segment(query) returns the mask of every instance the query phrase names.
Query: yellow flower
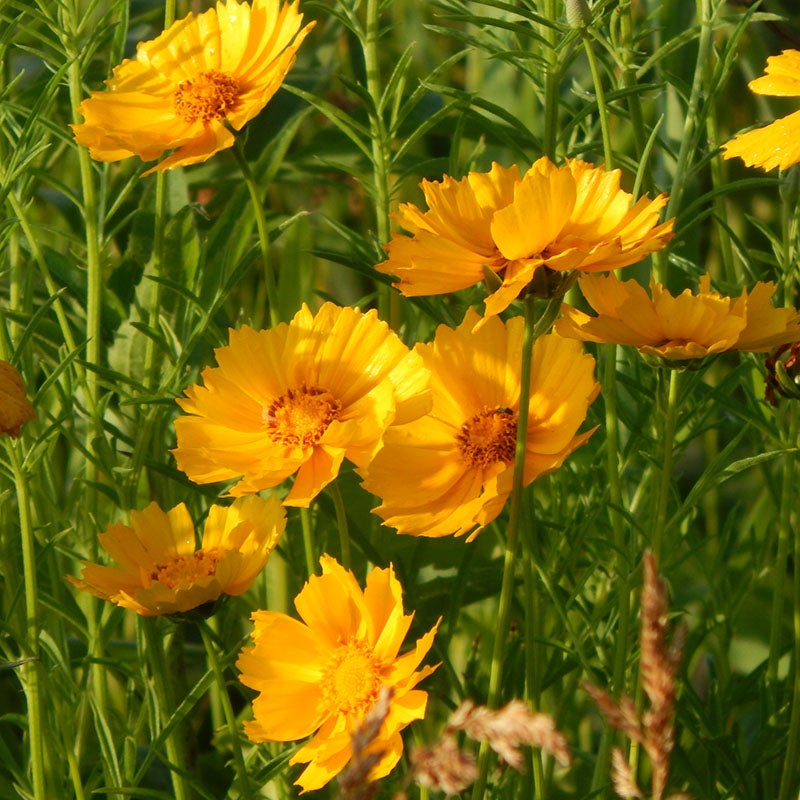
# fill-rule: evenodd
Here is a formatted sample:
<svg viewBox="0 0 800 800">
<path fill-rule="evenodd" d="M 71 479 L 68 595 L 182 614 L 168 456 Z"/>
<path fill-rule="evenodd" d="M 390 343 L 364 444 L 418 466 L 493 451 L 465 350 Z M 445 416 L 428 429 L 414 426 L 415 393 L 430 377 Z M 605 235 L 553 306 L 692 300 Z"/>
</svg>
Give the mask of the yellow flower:
<svg viewBox="0 0 800 800">
<path fill-rule="evenodd" d="M 747 166 L 757 166 L 769 170 L 776 168 L 785 169 L 800 161 L 800 111 L 796 111 L 761 128 L 741 133 L 723 145 L 725 159 L 741 157 Z M 754 93 L 782 97 L 800 97 L 800 53 L 796 50 L 786 50 L 779 55 L 768 57 L 765 74 L 749 83 L 749 87 Z"/>
<path fill-rule="evenodd" d="M 351 738 L 385 686 L 392 690 L 389 712 L 369 750 L 381 754 L 370 774 L 371 781 L 387 775 L 399 760 L 403 747 L 400 730 L 425 714 L 427 692 L 413 688 L 436 669 L 431 666 L 415 671 L 431 647 L 438 624 L 418 640 L 413 650 L 398 656 L 414 615 L 403 615 L 402 590 L 392 568 L 371 570 L 363 593 L 353 575 L 329 556 L 321 557 L 322 576 L 312 576 L 294 601 L 303 623 L 279 612 L 257 611 L 252 615 L 254 645 L 243 650 L 237 662 L 242 683 L 260 692 L 253 702 L 254 720 L 244 722 L 246 735 L 253 741 L 293 741 L 317 732 L 292 758 L 290 763 L 308 763 L 297 782 L 304 792 L 322 787 L 344 768 L 352 755 Z"/>
<path fill-rule="evenodd" d="M 192 385 L 178 402 L 189 415 L 176 419 L 177 447 L 174 451 L 179 468 L 198 484 L 241 478 L 230 494 L 240 495 L 275 486 L 296 472 L 295 482 L 284 503 L 307 507 L 315 495 L 335 478 L 345 457 L 360 467 L 368 462 L 378 447 L 386 427 L 418 417 L 429 409 L 429 378 L 420 361 L 373 311 L 366 313 L 325 303 L 315 317 L 305 304 L 291 322 L 258 332 L 247 327 L 230 331 L 230 344 L 215 351 L 219 367 L 203 370 L 204 386 Z"/>
<path fill-rule="evenodd" d="M 266 500 L 255 495 L 237 500 L 230 506 L 213 505 L 209 511 L 204 530 L 201 549 L 196 549 L 194 525 L 184 504 L 180 504 L 166 513 L 154 502 L 140 512 L 130 511 L 130 527 L 119 523 L 110 525 L 99 537 L 102 546 L 120 566 L 114 567 L 84 562 L 82 579 L 66 576 L 74 585 L 96 596 L 146 616 L 182 613 L 214 601 L 224 594 L 236 596 L 245 592 L 265 565 L 285 528 L 285 512 L 279 500 L 272 497 Z"/>
<path fill-rule="evenodd" d="M 471 310 L 456 330 L 440 325 L 432 343 L 417 345 L 416 349 L 431 372 L 432 410 L 424 417 L 386 432 L 383 447 L 367 468 L 363 486 L 383 500 L 375 512 L 390 526 L 402 533 L 437 537 L 470 534 L 470 539 L 499 515 L 511 491 L 519 402 L 523 318 L 516 317 L 504 324 L 498 317 L 489 318 L 482 328 L 472 331 L 479 316 Z M 599 388 L 593 377 L 594 361 L 577 342 L 550 335 L 539 338 L 534 345 L 524 475 L 525 485 L 561 465 L 567 456 L 588 439 L 592 432 L 576 434 Z"/>
<path fill-rule="evenodd" d="M 651 280 L 652 301 L 643 287 L 634 280 L 621 282 L 610 276 L 582 276 L 580 286 L 586 300 L 598 314 L 595 318 L 567 305 L 562 307 L 563 318 L 556 322 L 555 329 L 560 335 L 585 341 L 604 342 L 635 346 L 643 353 L 672 360 L 698 359 L 728 350 L 767 352 L 779 345 L 800 339 L 800 315 L 793 309 L 775 307 L 770 303 L 776 287 L 771 283 L 757 283 L 750 294 L 745 289 L 739 297 L 728 297 L 711 290 L 709 275 L 702 276 L 697 295 L 687 289 L 675 298 L 660 285 Z"/>
<path fill-rule="evenodd" d="M 28 421 L 35 419 L 35 412 L 26 395 L 26 389 L 21 377 L 16 369 L 10 363 L 0 360 L 0 435 L 6 434 L 13 437 L 17 437 L 23 424 Z"/>
<path fill-rule="evenodd" d="M 388 259 L 375 267 L 380 271 L 398 276 L 397 288 L 407 296 L 441 294 L 459 290 L 483 281 L 485 267 L 502 277 L 502 285 L 486 299 L 486 316 L 502 312 L 529 284 L 535 271 L 542 266 L 558 271 L 603 271 L 627 266 L 664 247 L 672 236 L 672 221 L 658 225 L 659 212 L 666 201 L 665 195 L 633 201 L 632 195 L 620 189 L 620 171 L 607 171 L 576 159 L 559 168 L 543 156 L 521 178 L 517 167 L 504 168 L 495 163 L 488 173 L 472 172 L 459 181 L 445 175 L 442 182 L 423 181 L 421 185 L 429 209 L 423 212 L 413 204 L 402 204 L 395 218 L 412 236 L 396 235 L 387 245 Z"/>
<path fill-rule="evenodd" d="M 144 161 L 154 160 L 170 149 L 175 152 L 145 173 L 201 162 L 235 142 L 231 128 L 238 130 L 258 114 L 275 94 L 295 60 L 296 51 L 314 23 L 300 29 L 302 21 L 297 2 L 280 7 L 280 0 L 253 0 L 252 5 L 229 0 L 198 15 L 189 14 L 152 41 L 138 44 L 135 59 L 127 59 L 114 69 L 107 91 L 95 92 L 78 107 L 85 123 L 72 125 L 77 143 L 88 147 L 93 158 L 102 161 L 115 161 L 136 155 Z"/>
</svg>

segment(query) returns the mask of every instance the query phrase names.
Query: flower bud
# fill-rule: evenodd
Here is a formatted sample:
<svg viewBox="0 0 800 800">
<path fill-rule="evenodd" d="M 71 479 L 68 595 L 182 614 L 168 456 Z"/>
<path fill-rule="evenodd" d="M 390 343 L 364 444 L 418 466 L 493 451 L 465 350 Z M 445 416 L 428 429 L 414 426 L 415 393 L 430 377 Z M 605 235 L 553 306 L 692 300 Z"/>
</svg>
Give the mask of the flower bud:
<svg viewBox="0 0 800 800">
<path fill-rule="evenodd" d="M 587 0 L 566 0 L 566 16 L 567 22 L 570 28 L 578 30 L 584 29 L 590 25 L 592 20 L 592 15 Z"/>
</svg>

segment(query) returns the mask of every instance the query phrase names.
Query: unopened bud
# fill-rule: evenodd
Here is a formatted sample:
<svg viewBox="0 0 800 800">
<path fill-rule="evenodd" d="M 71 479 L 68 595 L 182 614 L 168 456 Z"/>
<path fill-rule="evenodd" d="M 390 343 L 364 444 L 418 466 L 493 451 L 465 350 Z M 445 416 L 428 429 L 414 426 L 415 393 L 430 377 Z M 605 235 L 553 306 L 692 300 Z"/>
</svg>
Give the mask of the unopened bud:
<svg viewBox="0 0 800 800">
<path fill-rule="evenodd" d="M 570 28 L 578 30 L 582 30 L 590 25 L 592 20 L 592 15 L 587 0 L 566 0 L 566 19 Z"/>
<path fill-rule="evenodd" d="M 764 361 L 767 372 L 766 379 L 765 400 L 773 406 L 777 406 L 779 396 L 794 399 L 800 399 L 800 341 L 790 345 L 786 344 L 781 346 L 769 357 Z"/>
</svg>

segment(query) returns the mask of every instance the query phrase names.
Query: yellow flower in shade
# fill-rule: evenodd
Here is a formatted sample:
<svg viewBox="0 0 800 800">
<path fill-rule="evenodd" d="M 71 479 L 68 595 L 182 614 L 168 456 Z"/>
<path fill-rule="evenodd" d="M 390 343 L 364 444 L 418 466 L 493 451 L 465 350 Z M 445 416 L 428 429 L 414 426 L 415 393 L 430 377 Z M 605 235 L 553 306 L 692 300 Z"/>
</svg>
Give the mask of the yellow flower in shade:
<svg viewBox="0 0 800 800">
<path fill-rule="evenodd" d="M 709 275 L 702 276 L 697 295 L 687 289 L 675 298 L 660 285 L 651 280 L 651 298 L 636 280 L 622 281 L 610 276 L 582 276 L 580 286 L 586 300 L 599 315 L 593 317 L 567 305 L 562 307 L 563 318 L 556 322 L 555 329 L 560 335 L 585 341 L 604 342 L 635 346 L 643 353 L 672 360 L 698 359 L 728 350 L 767 352 L 782 344 L 800 340 L 800 315 L 793 309 L 773 307 L 771 300 L 776 288 L 773 283 L 757 283 L 749 294 L 745 289 L 739 297 L 728 297 L 711 290 Z"/>
<path fill-rule="evenodd" d="M 545 266 L 557 271 L 604 271 L 627 266 L 664 247 L 672 236 L 672 221 L 658 225 L 659 212 L 666 202 L 665 195 L 633 201 L 633 196 L 620 188 L 620 170 L 609 171 L 576 159 L 559 168 L 543 156 L 521 177 L 516 166 L 505 168 L 495 163 L 488 173 L 472 172 L 459 181 L 447 176 L 440 182 L 423 181 L 421 185 L 429 210 L 423 211 L 411 203 L 401 205 L 395 219 L 411 236 L 397 235 L 387 244 L 388 259 L 375 267 L 380 271 L 399 277 L 396 287 L 407 296 L 439 294 L 460 290 L 483 281 L 485 267 L 498 274 L 503 284 L 486 298 L 486 316 L 500 313 L 524 290 L 538 268 Z"/>
<path fill-rule="evenodd" d="M 363 486 L 383 501 L 374 512 L 400 533 L 438 537 L 469 534 L 471 539 L 500 513 L 511 491 L 519 406 L 523 319 L 517 316 L 505 324 L 495 316 L 473 332 L 478 316 L 471 310 L 456 330 L 440 325 L 432 343 L 417 345 L 416 349 L 431 372 L 432 410 L 424 417 L 386 432 L 383 447 L 367 468 Z M 561 465 L 569 454 L 588 439 L 592 432 L 576 434 L 599 388 L 594 379 L 594 359 L 577 343 L 552 334 L 540 337 L 534 344 L 524 476 L 525 485 Z"/>
<path fill-rule="evenodd" d="M 115 161 L 136 155 L 144 161 L 156 160 L 167 150 L 174 152 L 146 173 L 204 161 L 235 142 L 231 129 L 239 130 L 258 114 L 275 94 L 295 60 L 296 51 L 314 23 L 301 28 L 302 18 L 296 2 L 280 7 L 280 0 L 253 0 L 252 5 L 229 0 L 198 15 L 189 14 L 152 41 L 138 44 L 136 56 L 116 67 L 105 91 L 94 93 L 78 107 L 85 121 L 73 126 L 76 142 L 89 148 L 92 157 L 101 161 Z"/>
<path fill-rule="evenodd" d="M 755 166 L 770 170 L 776 168 L 785 169 L 800 161 L 800 110 L 760 128 L 739 134 L 722 146 L 725 158 L 741 157 L 747 166 Z M 779 55 L 769 57 L 767 61 L 766 74 L 750 82 L 748 87 L 757 94 L 785 97 L 800 97 L 800 53 L 796 50 L 787 50 Z"/>
<path fill-rule="evenodd" d="M 438 624 L 415 643 L 415 647 L 403 655 L 398 655 L 414 615 L 403 615 L 402 589 L 391 567 L 372 569 L 363 593 L 354 576 L 329 555 L 321 557 L 322 575 L 311 577 L 294 601 L 302 622 L 279 612 L 254 611 L 253 646 L 243 650 L 237 662 L 242 683 L 260 692 L 253 702 L 253 720 L 244 722 L 246 735 L 254 742 L 291 741 L 316 733 L 292 758 L 290 763 L 308 763 L 297 782 L 305 792 L 322 787 L 343 769 L 352 755 L 351 738 L 385 686 L 392 691 L 389 711 L 368 751 L 380 755 L 369 776 L 372 781 L 387 775 L 399 759 L 404 745 L 399 732 L 411 721 L 424 717 L 428 693 L 413 687 L 435 670 L 432 666 L 417 669 L 431 647 Z"/>
<path fill-rule="evenodd" d="M 242 478 L 230 491 L 232 495 L 242 495 L 278 485 L 296 472 L 295 482 L 284 502 L 288 505 L 307 507 L 315 495 L 337 476 L 344 457 L 362 467 L 376 451 L 388 426 L 406 422 L 426 412 L 430 404 L 428 374 L 419 358 L 378 318 L 375 310 L 365 313 L 326 302 L 315 316 L 305 304 L 290 323 L 259 332 L 247 327 L 230 331 L 230 344 L 215 351 L 218 367 L 203 370 L 204 386 L 192 385 L 178 402 L 188 415 L 176 419 L 177 447 L 174 452 L 179 467 L 197 484 Z"/>
<path fill-rule="evenodd" d="M 263 499 L 255 495 L 239 499 L 229 506 L 212 505 L 205 524 L 201 548 L 196 548 L 194 526 L 184 503 L 165 513 L 155 502 L 139 512 L 130 511 L 130 526 L 118 523 L 110 525 L 99 537 L 102 546 L 119 566 L 105 566 L 84 562 L 82 580 L 67 576 L 74 586 L 145 616 L 153 616 L 186 612 L 216 600 L 223 594 L 236 596 L 246 592 L 265 565 L 285 528 L 285 512 L 278 498 Z"/>
<path fill-rule="evenodd" d="M 35 419 L 35 412 L 26 395 L 26 389 L 21 377 L 16 368 L 7 362 L 0 360 L 0 435 L 6 434 L 13 437 L 17 437 L 23 424 L 28 421 Z"/>
</svg>

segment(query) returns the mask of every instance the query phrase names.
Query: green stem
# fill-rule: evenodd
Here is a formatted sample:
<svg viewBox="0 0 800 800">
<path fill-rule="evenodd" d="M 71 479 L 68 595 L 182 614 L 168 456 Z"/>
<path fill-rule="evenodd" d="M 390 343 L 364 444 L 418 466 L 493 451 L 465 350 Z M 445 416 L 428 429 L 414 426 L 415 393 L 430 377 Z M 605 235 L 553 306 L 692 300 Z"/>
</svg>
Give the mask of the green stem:
<svg viewBox="0 0 800 800">
<path fill-rule="evenodd" d="M 621 77 L 622 86 L 626 89 L 632 90 L 637 86 L 638 82 L 633 61 L 633 55 L 635 48 L 633 33 L 633 25 L 630 0 L 621 0 L 618 9 L 620 16 L 620 34 L 622 42 L 622 51 L 620 55 L 623 66 Z M 627 102 L 638 156 L 644 153 L 648 137 L 645 128 L 639 93 L 632 91 L 627 95 Z M 652 188 L 649 168 L 645 167 L 645 173 L 643 179 L 643 184 L 648 190 Z"/>
<path fill-rule="evenodd" d="M 541 701 L 541 671 L 539 663 L 540 650 L 532 645 L 538 639 L 538 627 L 540 623 L 540 595 L 537 589 L 535 565 L 533 559 L 533 553 L 529 552 L 523 560 L 523 573 L 526 602 L 525 635 L 526 694 L 529 702 L 534 710 L 539 710 Z M 531 770 L 533 778 L 534 796 L 538 800 L 544 798 L 546 789 L 541 751 L 534 747 L 531 751 Z"/>
<path fill-rule="evenodd" d="M 797 782 L 798 760 L 800 756 L 800 571 L 797 567 L 800 562 L 800 528 L 794 527 L 794 565 L 792 585 L 793 601 L 793 626 L 794 640 L 792 670 L 792 682 L 793 686 L 789 732 L 781 778 L 778 800 L 789 800 L 797 797 Z"/>
<path fill-rule="evenodd" d="M 612 170 L 614 166 L 613 148 L 612 148 L 608 114 L 602 81 L 596 57 L 593 50 L 591 37 L 584 27 L 580 32 L 590 69 L 597 103 L 603 143 L 605 166 L 606 170 Z"/>
<path fill-rule="evenodd" d="M 31 660 L 20 667 L 28 711 L 28 722 L 33 790 L 34 798 L 45 798 L 49 796 L 46 788 L 44 758 L 44 735 L 41 688 L 42 673 L 40 656 L 39 635 L 40 627 L 35 545 L 31 513 L 31 502 L 27 481 L 15 444 L 6 437 L 6 448 L 15 483 L 19 514 L 25 597 L 25 613 L 26 631 L 24 656 Z"/>
<path fill-rule="evenodd" d="M 7 196 L 7 201 L 11 207 L 13 217 L 19 225 L 28 243 L 32 257 L 38 267 L 43 282 L 49 296 L 54 298 L 53 307 L 59 326 L 63 340 L 69 353 L 73 353 L 77 348 L 58 289 L 52 278 L 49 268 L 39 245 L 38 240 L 29 223 L 25 212 L 16 196 L 12 191 Z M 86 374 L 84 368 L 76 361 L 72 361 L 75 371 L 81 383 L 86 383 Z M 17 308 L 12 298 L 10 308 Z M 89 407 L 89 412 L 94 413 L 93 407 Z M 3 171 L 0 167 L 0 176 Z"/>
<path fill-rule="evenodd" d="M 317 564 L 316 551 L 310 513 L 307 508 L 300 508 L 300 515 L 306 566 L 306 570 L 309 577 L 315 574 Z"/>
<path fill-rule="evenodd" d="M 783 622 L 784 596 L 788 561 L 794 527 L 792 523 L 792 516 L 796 503 L 795 485 L 796 467 L 796 454 L 788 454 L 785 459 L 781 485 L 780 504 L 778 515 L 778 541 L 776 557 L 773 569 L 773 598 L 771 614 L 768 664 L 767 669 L 767 683 L 774 702 L 777 691 L 779 662 L 781 657 L 782 643 L 781 631 Z M 788 427 L 786 441 L 789 446 L 797 446 L 800 429 L 800 417 L 795 403 L 790 403 Z"/>
<path fill-rule="evenodd" d="M 520 392 L 513 478 L 508 525 L 506 531 L 506 540 L 501 590 L 496 621 L 490 670 L 487 704 L 490 708 L 497 708 L 501 695 L 501 686 L 505 651 L 514 591 L 517 554 L 524 483 L 524 473 L 528 423 L 533 346 L 536 338 L 536 329 L 534 311 L 534 299 L 529 297 L 524 304 L 525 310 L 520 377 Z M 485 794 L 491 751 L 485 742 L 480 751 L 478 767 L 479 774 L 473 788 L 472 800 L 482 800 Z M 551 302 L 544 316 L 549 316 L 548 312 L 553 305 L 560 306 L 560 298 Z M 532 647 L 533 643 L 529 641 L 528 646 Z"/>
<path fill-rule="evenodd" d="M 677 214 L 682 198 L 684 188 L 690 169 L 690 162 L 697 151 L 695 135 L 702 98 L 706 90 L 705 76 L 706 72 L 705 65 L 710 52 L 713 40 L 713 31 L 710 22 L 711 13 L 710 0 L 696 0 L 697 14 L 700 25 L 698 52 L 690 94 L 674 176 L 664 217 L 669 219 Z M 666 276 L 662 274 L 664 263 L 654 261 L 655 280 L 664 284 Z"/>
<path fill-rule="evenodd" d="M 380 15 L 380 0 L 367 0 L 365 29 L 362 44 L 365 62 L 366 82 L 367 92 L 372 102 L 369 111 L 369 118 L 373 176 L 373 188 L 375 208 L 376 234 L 381 246 L 390 239 L 390 227 L 389 204 L 390 200 L 389 177 L 389 166 L 392 158 L 387 146 L 388 139 L 383 114 L 383 100 L 379 61 Z M 398 327 L 399 305 L 391 301 L 392 295 L 391 287 L 380 283 L 378 301 L 380 314 L 394 330 Z"/>
<path fill-rule="evenodd" d="M 270 321 L 271 326 L 276 326 L 280 321 L 277 280 L 270 259 L 270 246 L 269 237 L 264 210 L 264 205 L 255 176 L 244 155 L 239 137 L 237 138 L 232 149 L 234 155 L 240 168 L 250 196 L 255 218 L 262 257 Z"/>
<path fill-rule="evenodd" d="M 604 347 L 605 360 L 604 365 L 603 396 L 605 407 L 606 451 L 606 476 L 609 486 L 609 516 L 612 529 L 617 568 L 616 574 L 619 615 L 615 645 L 611 687 L 616 694 L 624 692 L 625 676 L 628 661 L 631 617 L 630 598 L 630 584 L 627 530 L 621 510 L 624 506 L 620 477 L 619 428 L 616 385 L 617 373 L 616 361 L 617 346 L 612 344 Z M 592 781 L 592 790 L 597 791 L 607 786 L 610 763 L 610 753 L 614 735 L 611 726 L 605 723 Z"/>
<path fill-rule="evenodd" d="M 216 649 L 214 633 L 207 622 L 203 621 L 199 625 L 200 631 L 210 667 L 214 673 L 218 694 L 229 733 L 234 757 L 235 768 L 240 789 L 240 796 L 246 800 L 254 797 L 243 754 L 235 715 L 231 703 L 224 674 Z"/>
<path fill-rule="evenodd" d="M 349 532 L 349 526 L 343 497 L 340 489 L 338 483 L 335 481 L 327 487 L 333 501 L 336 515 L 336 520 L 339 536 L 341 555 L 341 563 L 348 571 L 351 567 L 351 550 Z"/>
<path fill-rule="evenodd" d="M 168 664 L 164 649 L 164 641 L 161 629 L 163 621 L 157 617 L 143 617 L 140 621 L 144 630 L 147 653 L 156 704 L 155 715 L 160 726 L 173 713 L 177 705 L 174 700 L 170 679 L 172 674 Z M 192 793 L 184 778 L 186 767 L 185 749 L 181 740 L 183 726 L 179 725 L 172 729 L 166 738 L 165 745 L 170 771 L 175 800 L 190 800 Z"/>
<path fill-rule="evenodd" d="M 545 94 L 543 151 L 551 160 L 555 162 L 559 116 L 559 89 L 560 79 L 558 59 L 558 54 L 556 49 L 558 34 L 556 30 L 548 26 L 542 26 L 542 32 L 549 45 L 546 50 L 547 68 L 545 78 Z M 544 15 L 548 20 L 555 21 L 558 17 L 558 13 L 556 0 L 544 0 Z"/>
<path fill-rule="evenodd" d="M 660 474 L 660 478 L 651 541 L 651 547 L 657 564 L 661 564 L 661 552 L 666 524 L 668 503 L 672 479 L 673 465 L 673 454 L 678 405 L 680 370 L 669 370 L 669 382 L 662 434 L 662 441 L 663 447 Z M 663 373 L 659 372 L 659 381 L 663 380 Z"/>
<path fill-rule="evenodd" d="M 87 296 L 86 305 L 86 359 L 89 365 L 86 377 L 87 402 L 93 423 L 87 432 L 87 451 L 86 478 L 89 485 L 89 502 L 86 511 L 90 514 L 96 510 L 97 492 L 93 487 L 99 475 L 97 440 L 104 436 L 103 422 L 97 411 L 99 391 L 97 368 L 101 365 L 102 353 L 101 328 L 102 273 L 100 246 L 101 234 L 99 223 L 99 208 L 90 155 L 86 147 L 77 147 L 85 227 Z M 67 43 L 67 55 L 70 60 L 68 79 L 70 102 L 73 109 L 73 122 L 80 122 L 77 110 L 82 98 L 81 64 L 75 49 L 76 43 L 70 39 Z M 72 30 L 78 29 L 78 10 L 73 8 Z"/>
<path fill-rule="evenodd" d="M 144 384 L 151 390 L 155 390 L 159 376 L 159 370 L 156 361 L 157 334 L 159 327 L 161 296 L 161 283 L 165 232 L 167 213 L 167 176 L 165 172 L 158 172 L 156 176 L 156 188 L 154 234 L 154 239 L 152 261 L 152 269 L 146 277 L 151 277 L 155 279 L 150 282 L 150 300 L 148 318 L 148 326 L 151 332 L 146 338 L 146 343 L 144 367 Z"/>
</svg>

